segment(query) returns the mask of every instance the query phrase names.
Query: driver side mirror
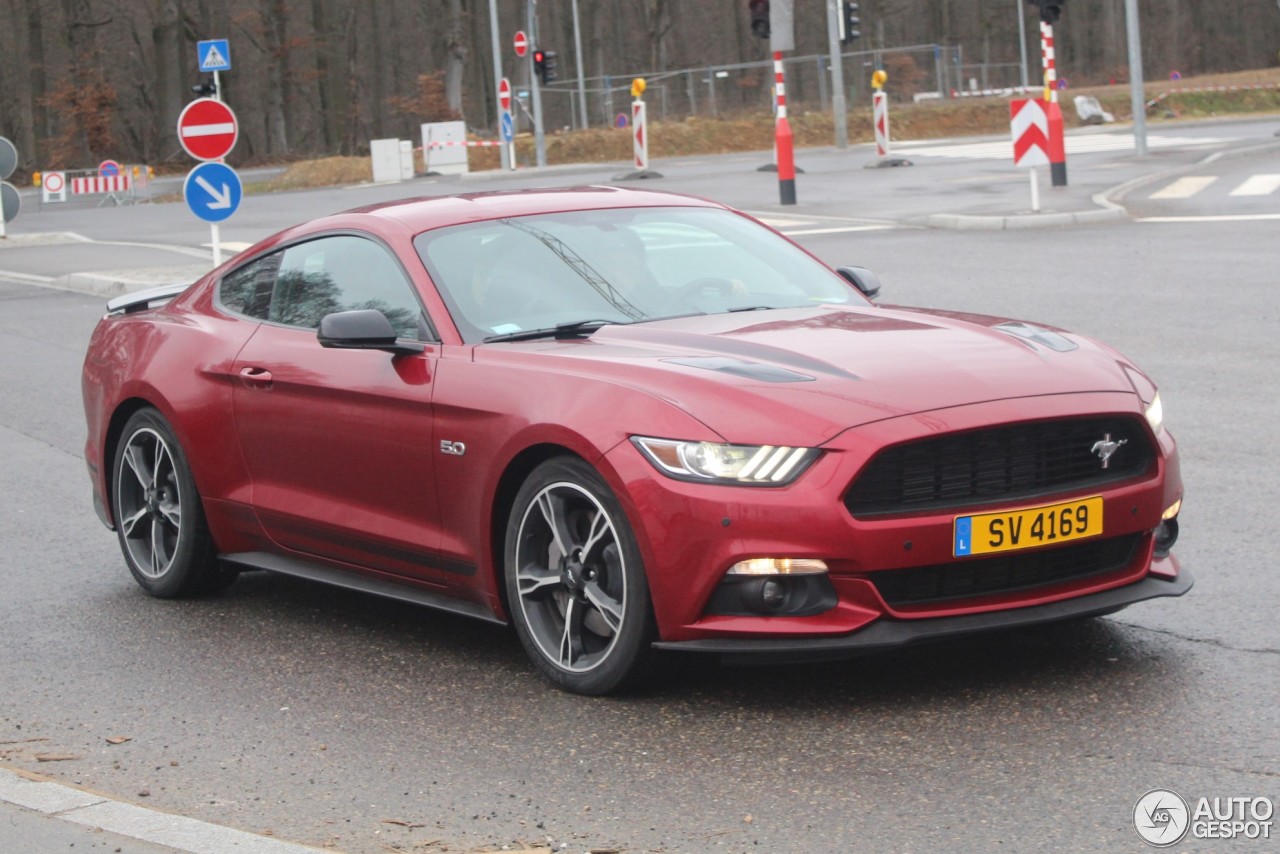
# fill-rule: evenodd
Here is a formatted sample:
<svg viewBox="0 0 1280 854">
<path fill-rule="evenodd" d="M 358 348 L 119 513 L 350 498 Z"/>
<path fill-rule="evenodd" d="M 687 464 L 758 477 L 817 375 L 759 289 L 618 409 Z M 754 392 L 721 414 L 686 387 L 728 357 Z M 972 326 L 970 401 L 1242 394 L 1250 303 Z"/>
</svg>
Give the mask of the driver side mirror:
<svg viewBox="0 0 1280 854">
<path fill-rule="evenodd" d="M 838 273 L 870 300 L 876 300 L 881 290 L 881 286 L 875 274 L 867 268 L 858 266 L 843 266 L 835 269 Z"/>
<path fill-rule="evenodd" d="M 325 348 L 344 349 L 364 349 L 381 350 L 400 355 L 424 352 L 425 346 L 418 342 L 398 340 L 396 333 L 390 322 L 382 312 L 374 309 L 344 311 L 328 314 L 321 319 L 317 335 L 320 345 Z"/>
</svg>

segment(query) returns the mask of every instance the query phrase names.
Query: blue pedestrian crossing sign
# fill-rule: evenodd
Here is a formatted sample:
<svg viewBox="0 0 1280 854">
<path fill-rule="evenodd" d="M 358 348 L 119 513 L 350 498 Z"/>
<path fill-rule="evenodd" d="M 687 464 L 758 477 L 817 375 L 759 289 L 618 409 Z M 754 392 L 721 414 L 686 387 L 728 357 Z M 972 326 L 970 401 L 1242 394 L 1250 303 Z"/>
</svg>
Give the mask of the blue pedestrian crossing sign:
<svg viewBox="0 0 1280 854">
<path fill-rule="evenodd" d="M 205 162 L 191 170 L 184 183 L 183 194 L 189 209 L 199 218 L 211 223 L 223 222 L 235 213 L 242 199 L 242 184 L 236 172 L 224 164 L 216 162 Z"/>
<path fill-rule="evenodd" d="M 197 43 L 198 64 L 200 72 L 226 71 L 231 69 L 229 46 L 229 39 L 217 39 L 215 40 L 202 40 Z"/>
</svg>

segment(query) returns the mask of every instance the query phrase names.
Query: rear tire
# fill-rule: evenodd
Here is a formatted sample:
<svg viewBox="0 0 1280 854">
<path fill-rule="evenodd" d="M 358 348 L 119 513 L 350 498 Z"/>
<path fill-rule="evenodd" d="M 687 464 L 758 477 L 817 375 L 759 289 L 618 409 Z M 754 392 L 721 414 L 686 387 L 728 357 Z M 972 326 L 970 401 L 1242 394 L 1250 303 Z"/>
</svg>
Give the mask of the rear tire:
<svg viewBox="0 0 1280 854">
<path fill-rule="evenodd" d="M 510 609 L 517 633 L 532 662 L 556 685 L 572 693 L 600 696 L 633 685 L 644 675 L 652 655 L 650 647 L 655 632 L 643 563 L 632 530 L 620 505 L 601 476 L 589 464 L 575 457 L 559 457 L 538 465 L 519 490 L 508 521 L 504 553 L 504 575 Z"/>
<path fill-rule="evenodd" d="M 127 564 L 137 583 L 148 593 L 159 598 L 173 598 L 217 592 L 236 580 L 237 571 L 219 563 L 203 512 L 202 503 L 184 453 L 167 421 L 156 409 L 146 408 L 134 413 L 126 423 L 114 456 L 111 502 L 119 542 Z"/>
</svg>

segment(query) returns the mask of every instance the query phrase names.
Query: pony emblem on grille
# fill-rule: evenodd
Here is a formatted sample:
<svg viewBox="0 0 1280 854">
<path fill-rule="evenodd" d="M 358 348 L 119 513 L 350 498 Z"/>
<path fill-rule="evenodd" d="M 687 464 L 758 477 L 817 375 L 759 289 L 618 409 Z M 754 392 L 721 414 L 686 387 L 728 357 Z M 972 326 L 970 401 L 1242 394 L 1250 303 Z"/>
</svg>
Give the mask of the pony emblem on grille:
<svg viewBox="0 0 1280 854">
<path fill-rule="evenodd" d="M 1128 440 L 1123 438 L 1118 441 L 1113 441 L 1110 433 L 1106 433 L 1103 438 L 1092 446 L 1091 453 L 1095 454 L 1101 461 L 1103 469 L 1108 469 L 1111 459 Z"/>
</svg>

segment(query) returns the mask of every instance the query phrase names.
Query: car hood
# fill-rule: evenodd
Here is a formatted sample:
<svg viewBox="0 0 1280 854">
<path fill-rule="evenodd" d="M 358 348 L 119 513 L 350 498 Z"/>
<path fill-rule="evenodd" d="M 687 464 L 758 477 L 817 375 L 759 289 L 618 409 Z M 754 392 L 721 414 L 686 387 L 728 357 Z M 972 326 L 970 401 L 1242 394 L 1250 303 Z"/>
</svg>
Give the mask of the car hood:
<svg viewBox="0 0 1280 854">
<path fill-rule="evenodd" d="M 1096 392 L 1135 392 L 1134 385 L 1113 351 L 1086 338 L 1043 327 L 986 316 L 925 312 L 914 309 L 815 307 L 699 316 L 631 325 L 606 326 L 585 340 L 521 345 L 551 358 L 569 360 L 556 368 L 595 375 L 642 389 L 687 411 L 729 441 L 817 445 L 850 428 L 880 420 L 970 404 L 1036 396 Z"/>
</svg>

